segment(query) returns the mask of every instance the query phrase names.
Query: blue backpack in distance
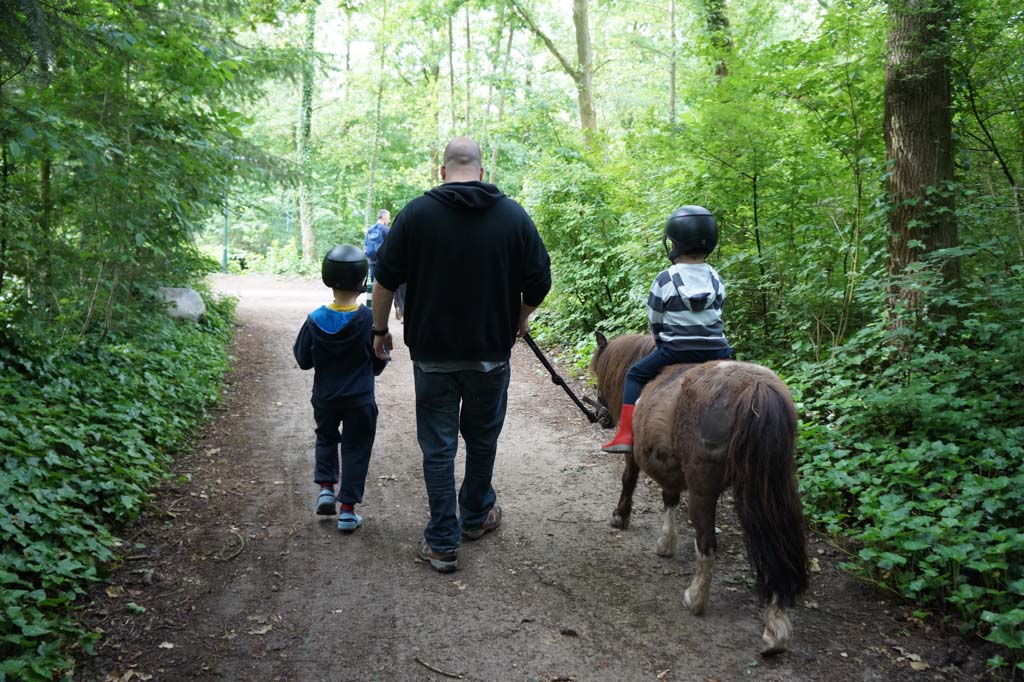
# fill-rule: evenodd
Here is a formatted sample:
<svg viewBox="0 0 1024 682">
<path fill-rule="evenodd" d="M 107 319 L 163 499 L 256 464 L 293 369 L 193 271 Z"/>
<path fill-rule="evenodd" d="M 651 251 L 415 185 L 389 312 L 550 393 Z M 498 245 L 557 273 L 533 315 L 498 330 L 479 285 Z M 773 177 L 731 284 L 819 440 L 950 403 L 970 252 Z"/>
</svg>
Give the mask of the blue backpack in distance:
<svg viewBox="0 0 1024 682">
<path fill-rule="evenodd" d="M 383 227 L 380 223 L 376 223 L 371 227 L 366 236 L 364 246 L 364 251 L 367 258 L 372 261 L 376 260 L 378 250 L 383 243 L 386 234 Z"/>
</svg>

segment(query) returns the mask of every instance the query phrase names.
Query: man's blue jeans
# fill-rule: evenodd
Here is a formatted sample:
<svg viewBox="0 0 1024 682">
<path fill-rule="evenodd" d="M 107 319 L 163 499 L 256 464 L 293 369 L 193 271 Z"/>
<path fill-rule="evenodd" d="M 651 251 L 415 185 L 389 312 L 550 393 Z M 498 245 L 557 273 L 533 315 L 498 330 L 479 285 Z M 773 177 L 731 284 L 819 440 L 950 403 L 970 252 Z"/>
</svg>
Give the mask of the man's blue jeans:
<svg viewBox="0 0 1024 682">
<path fill-rule="evenodd" d="M 418 366 L 414 368 L 418 441 L 423 454 L 423 473 L 429 502 L 430 520 L 424 531 L 424 539 L 433 550 L 442 553 L 457 550 L 461 539 L 460 516 L 463 527 L 483 524 L 497 497 L 491 483 L 498 438 L 505 418 L 510 371 L 507 363 L 489 372 L 463 370 L 452 372 L 424 372 Z M 454 465 L 460 430 L 466 445 L 466 462 L 464 479 L 456 503 Z"/>
</svg>

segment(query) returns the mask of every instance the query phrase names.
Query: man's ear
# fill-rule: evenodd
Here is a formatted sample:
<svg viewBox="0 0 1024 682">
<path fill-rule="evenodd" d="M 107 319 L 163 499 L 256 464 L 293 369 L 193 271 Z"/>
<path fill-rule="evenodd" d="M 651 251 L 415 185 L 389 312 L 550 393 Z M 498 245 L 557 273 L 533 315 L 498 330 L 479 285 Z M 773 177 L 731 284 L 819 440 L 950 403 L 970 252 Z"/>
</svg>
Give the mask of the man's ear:
<svg viewBox="0 0 1024 682">
<path fill-rule="evenodd" d="M 444 165 L 443 164 L 440 168 L 440 176 L 443 182 L 446 178 L 446 169 Z"/>
<path fill-rule="evenodd" d="M 484 175 L 484 168 L 482 167 L 480 168 L 479 179 L 481 181 L 483 181 Z"/>
</svg>

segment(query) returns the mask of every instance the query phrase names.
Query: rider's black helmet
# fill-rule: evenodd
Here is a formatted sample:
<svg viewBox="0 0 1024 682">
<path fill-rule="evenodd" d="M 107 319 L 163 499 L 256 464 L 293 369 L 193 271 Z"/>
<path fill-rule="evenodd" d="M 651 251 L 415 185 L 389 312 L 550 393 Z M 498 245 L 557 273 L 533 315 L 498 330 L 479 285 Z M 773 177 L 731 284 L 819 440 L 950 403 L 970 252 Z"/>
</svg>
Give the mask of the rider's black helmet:
<svg viewBox="0 0 1024 682">
<path fill-rule="evenodd" d="M 663 244 L 669 259 L 673 260 L 683 254 L 694 254 L 701 253 L 708 256 L 715 248 L 718 240 L 718 230 L 716 221 L 711 212 L 701 206 L 690 205 L 675 209 L 669 217 L 664 229 Z M 670 252 L 667 241 L 672 240 L 674 247 Z"/>
<path fill-rule="evenodd" d="M 361 292 L 365 290 L 365 282 L 368 272 L 368 261 L 362 249 L 352 245 L 335 245 L 325 256 L 322 266 L 322 278 L 325 285 L 334 289 Z"/>
</svg>

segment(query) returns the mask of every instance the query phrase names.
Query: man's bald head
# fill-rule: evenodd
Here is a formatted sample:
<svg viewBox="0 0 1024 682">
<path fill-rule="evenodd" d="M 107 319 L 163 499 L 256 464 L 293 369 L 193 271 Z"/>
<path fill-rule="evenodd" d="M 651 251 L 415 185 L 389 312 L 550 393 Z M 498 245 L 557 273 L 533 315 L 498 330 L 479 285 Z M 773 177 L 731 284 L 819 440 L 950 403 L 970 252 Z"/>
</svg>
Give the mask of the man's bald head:
<svg viewBox="0 0 1024 682">
<path fill-rule="evenodd" d="M 442 178 L 448 182 L 459 182 L 480 180 L 483 174 L 482 159 L 482 151 L 478 143 L 468 136 L 461 136 L 452 139 L 446 147 L 444 153 L 442 171 Z"/>
</svg>

